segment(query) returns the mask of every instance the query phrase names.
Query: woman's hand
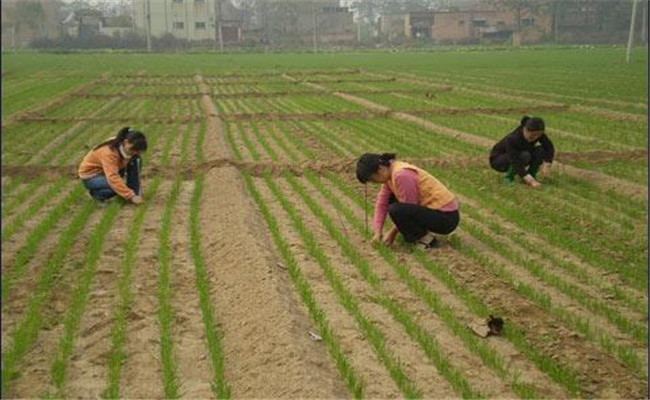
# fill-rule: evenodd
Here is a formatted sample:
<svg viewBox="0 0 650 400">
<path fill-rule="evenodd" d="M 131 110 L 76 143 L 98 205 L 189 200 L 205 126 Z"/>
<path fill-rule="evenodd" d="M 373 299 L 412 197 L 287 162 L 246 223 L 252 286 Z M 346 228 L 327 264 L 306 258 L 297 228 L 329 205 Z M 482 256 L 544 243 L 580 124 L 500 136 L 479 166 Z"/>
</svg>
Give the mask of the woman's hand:
<svg viewBox="0 0 650 400">
<path fill-rule="evenodd" d="M 548 174 L 549 176 L 551 164 L 549 163 L 544 162 L 541 167 L 540 174 L 540 178 L 543 179 L 547 178 Z"/>
<path fill-rule="evenodd" d="M 384 244 L 390 247 L 393 243 L 396 236 L 399 231 L 398 231 L 397 227 L 394 226 L 386 236 L 383 241 Z"/>
<path fill-rule="evenodd" d="M 371 240 L 371 243 L 377 243 L 382 241 L 382 233 L 380 230 L 379 232 L 375 232 Z"/>
<path fill-rule="evenodd" d="M 140 196 L 136 195 L 131 198 L 131 202 L 133 202 L 135 204 L 140 204 L 144 202 L 144 199 Z"/>
<path fill-rule="evenodd" d="M 537 188 L 541 187 L 541 184 L 534 179 L 531 175 L 525 175 L 523 179 L 525 183 L 532 187 L 533 188 Z"/>
</svg>

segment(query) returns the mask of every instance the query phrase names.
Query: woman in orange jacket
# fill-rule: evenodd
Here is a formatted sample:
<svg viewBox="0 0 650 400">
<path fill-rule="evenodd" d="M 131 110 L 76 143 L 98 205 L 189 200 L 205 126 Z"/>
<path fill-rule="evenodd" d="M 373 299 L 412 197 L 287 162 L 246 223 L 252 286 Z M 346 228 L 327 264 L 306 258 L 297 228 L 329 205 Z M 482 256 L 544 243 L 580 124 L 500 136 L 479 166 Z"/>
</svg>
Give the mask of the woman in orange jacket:
<svg viewBox="0 0 650 400">
<path fill-rule="evenodd" d="M 415 243 L 426 249 L 437 246 L 436 234 L 447 235 L 454 231 L 459 223 L 459 204 L 456 196 L 434 177 L 426 171 L 408 163 L 395 160 L 395 154 L 388 153 L 380 154 L 367 153 L 361 156 L 357 163 L 356 176 L 361 183 L 372 182 L 382 184 L 376 200 L 373 224 L 374 231 L 373 242 L 382 242 L 391 246 L 397 233 L 401 233 L 407 243 Z M 385 237 L 382 232 L 387 213 L 395 225 Z"/>
<path fill-rule="evenodd" d="M 143 199 L 141 195 L 140 180 L 141 161 L 140 154 L 148 149 L 145 135 L 141 132 L 126 127 L 121 129 L 115 137 L 98 145 L 85 156 L 78 169 L 78 175 L 91 197 L 103 204 L 109 199 L 117 195 L 136 204 L 142 203 Z"/>
</svg>

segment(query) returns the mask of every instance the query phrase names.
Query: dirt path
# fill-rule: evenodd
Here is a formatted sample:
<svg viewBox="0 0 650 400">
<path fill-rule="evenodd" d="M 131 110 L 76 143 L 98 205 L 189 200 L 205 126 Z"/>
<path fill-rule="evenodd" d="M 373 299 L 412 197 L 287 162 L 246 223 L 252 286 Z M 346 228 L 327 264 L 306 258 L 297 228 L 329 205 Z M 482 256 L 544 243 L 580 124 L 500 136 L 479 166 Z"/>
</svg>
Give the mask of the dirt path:
<svg viewBox="0 0 650 400">
<path fill-rule="evenodd" d="M 332 398 L 347 397 L 347 391 L 324 350 L 314 346 L 305 330 L 311 324 L 283 270 L 277 268 L 267 230 L 245 190 L 238 171 L 231 166 L 206 172 L 203 205 L 200 214 L 203 252 L 209 276 L 213 277 L 212 296 L 216 318 L 221 324 L 225 357 L 226 379 L 235 398 Z M 222 126 L 207 86 L 197 77 L 203 96 L 200 102 L 207 117 L 207 128 L 204 149 L 207 159 L 229 156 L 223 136 Z"/>
</svg>

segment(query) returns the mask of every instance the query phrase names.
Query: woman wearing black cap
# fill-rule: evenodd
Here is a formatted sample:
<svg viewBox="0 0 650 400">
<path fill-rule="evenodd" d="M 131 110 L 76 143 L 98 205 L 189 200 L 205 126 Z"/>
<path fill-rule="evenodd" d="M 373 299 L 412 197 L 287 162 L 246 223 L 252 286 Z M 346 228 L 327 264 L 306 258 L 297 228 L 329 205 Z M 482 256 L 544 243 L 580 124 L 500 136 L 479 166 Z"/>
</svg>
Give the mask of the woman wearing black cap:
<svg viewBox="0 0 650 400">
<path fill-rule="evenodd" d="M 509 183 L 513 182 L 517 173 L 527 185 L 536 188 L 542 186 L 537 180 L 537 175 L 541 165 L 540 179 L 547 176 L 554 157 L 554 145 L 544 132 L 544 122 L 541 118 L 524 116 L 521 121 L 520 126 L 506 136 L 493 147 L 489 159 L 491 167 L 498 172 L 506 172 L 504 180 Z"/>
<path fill-rule="evenodd" d="M 449 234 L 455 230 L 459 222 L 459 206 L 456 196 L 434 177 L 426 171 L 408 163 L 395 160 L 395 154 L 388 153 L 380 154 L 367 153 L 361 156 L 357 163 L 356 175 L 359 181 L 364 184 L 369 181 L 382 184 L 376 200 L 373 224 L 374 230 L 373 242 L 381 241 L 391 246 L 397 233 L 401 233 L 407 243 L 417 243 L 425 249 L 437 246 L 437 240 L 434 234 Z M 395 225 L 384 238 L 382 232 L 387 213 Z"/>
</svg>

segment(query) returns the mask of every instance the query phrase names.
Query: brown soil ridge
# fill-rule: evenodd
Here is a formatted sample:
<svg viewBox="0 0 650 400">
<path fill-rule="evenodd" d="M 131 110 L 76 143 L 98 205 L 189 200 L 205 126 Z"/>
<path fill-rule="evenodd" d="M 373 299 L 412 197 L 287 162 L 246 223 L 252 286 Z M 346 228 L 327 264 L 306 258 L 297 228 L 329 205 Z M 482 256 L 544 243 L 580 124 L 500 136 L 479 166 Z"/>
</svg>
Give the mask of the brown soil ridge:
<svg viewBox="0 0 650 400">
<path fill-rule="evenodd" d="M 239 73 L 231 73 L 215 75 L 202 75 L 203 79 L 223 78 L 256 77 L 263 77 L 280 76 L 284 74 L 299 74 L 334 75 L 343 75 L 356 74 L 361 72 L 361 70 L 357 68 L 353 69 L 322 70 L 318 69 L 302 70 L 298 72 L 292 72 L 284 71 L 247 74 Z M 153 74 L 144 76 L 147 79 L 153 79 L 182 78 L 193 79 L 195 75 L 173 74 Z M 114 75 L 114 78 L 142 78 L 142 75 L 126 74 Z"/>
<path fill-rule="evenodd" d="M 377 83 L 394 82 L 396 78 L 368 79 L 334 79 L 330 80 L 324 79 L 309 79 L 301 80 L 300 78 L 296 78 L 295 84 L 310 83 Z M 255 79 L 253 80 L 223 81 L 212 81 L 206 82 L 212 86 L 226 86 L 249 85 L 283 84 L 287 84 L 287 80 L 263 80 Z M 143 81 L 137 82 L 139 86 L 193 86 L 196 84 L 188 81 L 186 82 L 150 82 Z M 117 82 L 106 82 L 103 84 L 110 86 L 122 86 L 132 82 Z"/>
<path fill-rule="evenodd" d="M 54 118 L 36 117 L 26 117 L 18 120 L 20 122 L 43 123 L 78 123 L 82 122 L 111 124 L 112 123 L 125 123 L 158 124 L 195 123 L 200 123 L 205 119 L 198 117 L 189 117 L 145 118 L 140 117 L 136 118 L 113 118 L 91 117 Z"/>
<path fill-rule="evenodd" d="M 199 93 L 191 94 L 172 94 L 174 93 L 166 94 L 134 94 L 118 93 L 112 94 L 90 93 L 75 93 L 74 97 L 89 99 L 135 99 L 139 100 L 148 99 L 195 99 L 201 96 Z"/>
<path fill-rule="evenodd" d="M 298 90 L 296 91 L 282 91 L 260 92 L 251 91 L 249 92 L 227 93 L 214 93 L 210 96 L 214 99 L 260 98 L 269 98 L 289 96 L 306 96 L 313 95 L 322 96 L 324 91 L 320 90 Z M 95 93 L 97 94 L 81 93 L 74 93 L 73 97 L 92 99 L 111 99 L 115 98 L 128 99 L 194 99 L 202 97 L 202 93 L 180 94 L 127 94 L 123 93 L 107 94 Z M 337 91 L 339 92 L 349 94 L 370 94 L 413 93 L 429 95 L 434 96 L 436 92 L 451 91 L 454 86 L 449 85 L 435 89 L 391 89 L 381 90 L 365 89 Z M 336 91 L 328 91 L 332 93 Z"/>
<path fill-rule="evenodd" d="M 393 110 L 386 107 L 383 109 L 376 108 L 366 111 L 295 113 L 261 112 L 263 113 L 236 113 L 222 114 L 220 119 L 231 122 L 253 120 L 279 121 L 300 120 L 334 120 L 357 119 L 382 118 L 399 117 L 399 114 L 407 113 L 413 116 L 432 115 L 460 115 L 483 114 L 522 113 L 545 110 L 564 111 L 570 109 L 564 105 L 539 105 L 541 106 L 499 108 L 489 107 L 449 108 L 415 109 Z M 355 96 L 347 92 L 329 92 L 323 91 L 319 94 L 330 93 L 348 99 Z"/>
<path fill-rule="evenodd" d="M 287 173 L 299 176 L 308 171 L 320 174 L 324 172 L 347 173 L 354 171 L 356 158 L 343 158 L 327 161 L 304 160 L 300 162 L 272 162 L 240 161 L 230 158 L 217 158 L 205 162 L 165 165 L 149 163 L 142 173 L 143 178 L 158 176 L 168 179 L 173 179 L 180 174 L 185 179 L 194 179 L 197 174 L 206 172 L 216 168 L 233 167 L 241 170 L 245 170 L 255 176 L 265 173 L 270 173 L 275 176 Z M 77 179 L 77 167 L 73 165 L 50 166 L 28 165 L 2 165 L 2 177 L 22 177 L 28 180 L 43 177 L 54 179 L 64 176 Z M 593 164 L 603 163 L 614 160 L 642 160 L 648 158 L 648 151 L 641 149 L 630 151 L 607 151 L 571 152 L 559 153 L 556 158 L 564 162 L 589 162 Z M 488 163 L 487 156 L 470 156 L 466 157 L 443 157 L 421 158 L 405 157 L 404 160 L 428 167 L 440 167 L 458 165 L 471 165 L 487 167 Z"/>
</svg>

